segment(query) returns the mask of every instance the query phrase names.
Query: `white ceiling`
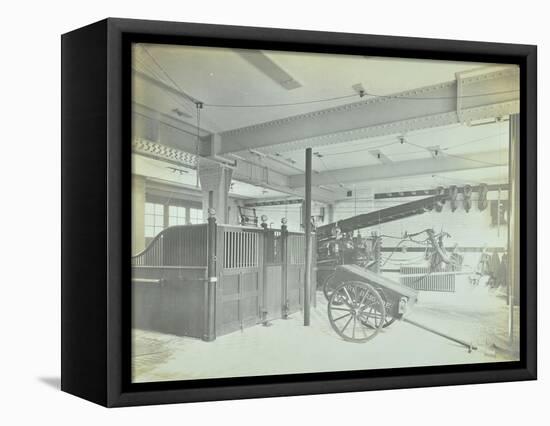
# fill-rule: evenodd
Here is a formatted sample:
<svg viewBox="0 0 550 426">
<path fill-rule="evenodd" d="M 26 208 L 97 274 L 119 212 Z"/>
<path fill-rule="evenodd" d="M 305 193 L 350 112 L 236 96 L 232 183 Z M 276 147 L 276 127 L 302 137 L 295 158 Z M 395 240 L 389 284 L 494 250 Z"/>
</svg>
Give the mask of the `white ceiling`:
<svg viewBox="0 0 550 426">
<path fill-rule="evenodd" d="M 288 91 L 249 64 L 235 49 L 185 46 L 139 44 L 134 47 L 134 68 L 171 86 L 176 83 L 177 87 L 192 97 L 206 104 L 235 105 L 254 105 L 301 102 L 353 95 L 352 85 L 361 83 L 367 92 L 378 95 L 385 95 L 455 79 L 455 73 L 490 65 L 477 63 L 421 60 L 271 51 L 262 51 L 266 56 L 289 73 L 302 87 Z M 213 132 L 219 132 L 348 103 L 359 100 L 359 95 L 355 98 L 293 106 L 244 108 L 214 107 L 205 106 L 201 112 L 201 121 L 205 128 Z M 161 88 L 142 87 L 143 83 L 137 80 L 134 89 L 134 100 L 164 113 L 174 116 L 173 109 L 178 108 L 192 116 L 189 123 L 196 124 L 195 104 L 167 95 Z"/>
<path fill-rule="evenodd" d="M 242 107 L 247 105 L 291 103 L 354 95 L 353 85 L 361 83 L 367 92 L 379 95 L 385 95 L 455 79 L 455 73 L 491 65 L 476 63 L 419 60 L 267 51 L 262 52 L 302 85 L 289 91 L 272 80 L 232 49 L 161 45 L 135 45 L 134 50 L 134 69 L 162 82 L 206 104 L 201 111 L 201 128 L 215 133 L 338 105 L 357 101 L 359 96 L 339 100 L 282 107 Z M 442 155 L 470 155 L 480 152 L 501 150 L 503 159 L 507 160 L 508 122 L 499 122 L 475 127 L 459 125 L 416 131 L 405 135 L 406 144 L 398 143 L 398 136 L 364 139 L 312 149 L 323 157 L 313 156 L 314 172 L 377 164 L 381 162 L 368 151 L 378 148 L 392 163 L 431 157 L 428 147 L 440 146 Z M 507 180 L 507 167 L 493 167 L 434 176 L 427 171 L 426 175 L 408 179 L 387 180 L 383 182 L 356 182 L 355 188 L 377 188 L 380 192 L 403 189 L 424 189 L 447 183 L 503 182 Z M 150 84 L 141 79 L 134 79 L 133 101 L 192 124 L 196 124 L 196 110 L 193 102 Z M 241 155 L 288 175 L 300 174 L 304 168 L 304 151 L 290 151 L 268 156 L 248 153 Z M 233 193 L 249 198 L 273 198 L 284 194 L 243 183 L 236 182 L 233 187 Z M 194 172 L 177 176 L 163 165 L 155 164 L 149 159 L 148 172 L 162 175 L 162 179 L 172 180 L 176 177 L 185 185 L 194 185 Z M 208 106 L 208 104 L 241 105 L 237 108 Z M 328 188 L 341 186 L 337 181 Z M 175 108 L 181 112 L 179 116 L 174 112 Z"/>
<path fill-rule="evenodd" d="M 319 171 L 337 169 L 380 163 L 382 162 L 368 152 L 376 148 L 394 162 L 427 158 L 432 157 L 428 147 L 440 146 L 442 155 L 455 155 L 464 156 L 486 151 L 501 150 L 503 157 L 507 157 L 508 141 L 508 121 L 503 121 L 477 126 L 455 125 L 423 130 L 407 133 L 402 144 L 398 135 L 358 140 L 342 144 L 325 146 L 312 150 L 322 156 L 322 160 L 314 155 L 314 165 Z M 305 156 L 303 151 L 294 151 L 285 153 L 284 157 L 294 161 L 294 166 L 302 170 L 304 169 Z"/>
</svg>

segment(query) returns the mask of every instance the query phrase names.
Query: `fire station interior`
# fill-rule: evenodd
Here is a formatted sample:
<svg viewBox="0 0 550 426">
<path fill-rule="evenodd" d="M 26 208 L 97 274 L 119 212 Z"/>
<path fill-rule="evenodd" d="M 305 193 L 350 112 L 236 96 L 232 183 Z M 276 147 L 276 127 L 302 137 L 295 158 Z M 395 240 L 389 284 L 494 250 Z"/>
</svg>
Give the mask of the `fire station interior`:
<svg viewBox="0 0 550 426">
<path fill-rule="evenodd" d="M 518 358 L 519 326 L 517 264 L 517 156 L 519 141 L 519 70 L 512 65 L 396 58 L 148 44 L 135 44 L 132 55 L 132 132 L 133 380 L 147 381 L 511 361 Z M 359 312 L 366 299 L 377 306 L 371 323 Z"/>
</svg>

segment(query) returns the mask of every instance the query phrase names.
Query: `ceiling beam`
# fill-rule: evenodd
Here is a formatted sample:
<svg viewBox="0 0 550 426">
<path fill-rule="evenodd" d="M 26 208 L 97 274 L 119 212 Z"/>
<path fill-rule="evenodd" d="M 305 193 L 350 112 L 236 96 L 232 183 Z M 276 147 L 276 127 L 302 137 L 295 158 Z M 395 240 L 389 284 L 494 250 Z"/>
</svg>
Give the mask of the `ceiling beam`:
<svg viewBox="0 0 550 426">
<path fill-rule="evenodd" d="M 255 185 L 264 187 L 287 194 L 300 197 L 304 197 L 304 193 L 303 188 L 294 188 L 290 187 L 290 177 L 277 172 L 269 167 L 244 160 L 237 160 L 235 168 L 233 172 L 233 179 Z M 342 189 L 331 190 L 322 188 L 312 188 L 312 196 L 313 200 L 328 203 L 334 202 L 335 200 L 343 197 L 345 193 Z"/>
<path fill-rule="evenodd" d="M 381 150 L 377 149 L 373 149 L 368 151 L 369 153 L 381 163 L 384 164 L 388 164 L 393 162 L 388 156 L 384 154 Z"/>
<path fill-rule="evenodd" d="M 153 117 L 142 108 L 135 108 L 133 126 L 133 141 L 132 148 L 135 153 L 151 158 L 192 169 L 196 168 L 196 140 L 196 136 L 186 128 L 187 124 L 177 120 L 161 116 Z M 265 165 L 244 159 L 237 160 L 218 158 L 234 164 L 233 179 L 254 185 L 263 187 L 294 196 L 304 197 L 303 189 L 289 187 L 289 177 Z M 312 188 L 312 195 L 315 201 L 330 203 L 343 196 L 343 189 Z M 209 162 L 209 157 L 205 156 L 203 160 Z M 218 161 L 218 159 L 210 159 L 210 161 Z M 205 140 L 209 136 L 204 136 Z"/>
<path fill-rule="evenodd" d="M 467 122 L 474 120 L 505 116 L 519 111 L 519 69 L 514 66 L 488 72 L 487 68 L 466 73 L 457 73 L 456 80 L 403 92 L 383 97 L 375 97 L 348 104 L 253 125 L 220 133 L 221 139 L 218 154 L 238 152 L 250 149 L 259 150 L 265 153 L 274 153 L 326 145 L 371 137 L 398 134 L 410 131 Z"/>
<path fill-rule="evenodd" d="M 235 49 L 235 52 L 259 71 L 278 85 L 287 90 L 294 90 L 303 86 L 297 81 L 287 72 L 275 62 L 261 51 L 260 50 L 244 49 Z"/>
<path fill-rule="evenodd" d="M 337 182 L 341 184 L 358 182 L 373 181 L 449 172 L 474 169 L 507 166 L 508 156 L 507 152 L 500 150 L 480 153 L 467 157 L 448 156 L 441 154 L 440 158 L 432 158 L 409 160 L 384 164 L 331 170 L 312 176 L 312 185 L 329 185 Z M 289 178 L 290 188 L 302 188 L 305 184 L 304 175 L 294 175 Z"/>
</svg>

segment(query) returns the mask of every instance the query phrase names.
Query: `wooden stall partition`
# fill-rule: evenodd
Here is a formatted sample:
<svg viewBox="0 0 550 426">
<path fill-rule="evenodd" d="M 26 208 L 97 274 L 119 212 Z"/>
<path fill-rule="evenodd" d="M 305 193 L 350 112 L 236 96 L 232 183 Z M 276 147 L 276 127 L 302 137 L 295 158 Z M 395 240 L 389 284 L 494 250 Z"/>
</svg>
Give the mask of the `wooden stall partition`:
<svg viewBox="0 0 550 426">
<path fill-rule="evenodd" d="M 209 224 L 177 226 L 168 228 L 160 233 L 143 252 L 132 259 L 132 327 L 182 336 L 196 337 L 208 341 L 222 335 L 268 321 L 283 318 L 303 308 L 305 265 L 305 236 L 301 233 L 290 233 L 285 230 L 280 230 L 224 225 L 217 225 L 212 218 Z M 312 303 L 315 304 L 315 292 L 312 292 Z M 311 278 L 315 283 L 315 267 Z M 213 251 L 209 257 L 209 244 Z"/>
<path fill-rule="evenodd" d="M 286 301 L 286 310 L 289 315 L 299 311 L 302 305 L 305 270 L 305 239 L 303 234 L 290 232 L 287 234 L 286 249 L 286 287 L 285 291 Z"/>
<path fill-rule="evenodd" d="M 261 229 L 247 227 L 224 225 L 218 225 L 218 232 L 217 249 L 218 279 L 216 305 L 216 328 L 218 336 L 243 329 L 261 322 L 261 309 L 263 297 L 263 237 Z"/>
<path fill-rule="evenodd" d="M 303 308 L 304 296 L 305 266 L 305 234 L 296 232 L 288 232 L 285 246 L 286 256 L 286 276 L 284 280 L 284 292 L 286 299 L 286 307 L 288 314 L 296 313 Z M 316 242 L 315 235 L 312 235 L 312 260 L 311 283 L 312 281 L 311 301 L 312 305 L 316 307 L 316 293 L 315 289 L 316 277 L 316 252 L 313 247 L 316 247 Z"/>
<path fill-rule="evenodd" d="M 162 333 L 200 338 L 204 338 L 204 309 L 206 304 L 205 297 L 206 267 L 155 267 L 142 266 L 134 268 L 132 295 L 132 328 L 154 331 Z"/>
<path fill-rule="evenodd" d="M 182 336 L 205 338 L 205 312 L 208 308 L 206 291 L 207 273 L 207 226 L 202 224 L 198 225 L 175 226 L 165 229 L 154 239 L 144 251 L 132 258 L 132 327 L 135 328 Z"/>
<path fill-rule="evenodd" d="M 262 232 L 264 244 L 263 243 L 264 251 L 263 257 L 264 261 L 263 280 L 263 289 L 262 310 L 261 315 L 263 321 L 267 321 L 281 318 L 284 313 L 284 303 L 285 305 L 283 278 L 283 265 L 284 261 L 283 254 L 283 241 L 285 234 L 282 230 L 266 229 Z"/>
</svg>

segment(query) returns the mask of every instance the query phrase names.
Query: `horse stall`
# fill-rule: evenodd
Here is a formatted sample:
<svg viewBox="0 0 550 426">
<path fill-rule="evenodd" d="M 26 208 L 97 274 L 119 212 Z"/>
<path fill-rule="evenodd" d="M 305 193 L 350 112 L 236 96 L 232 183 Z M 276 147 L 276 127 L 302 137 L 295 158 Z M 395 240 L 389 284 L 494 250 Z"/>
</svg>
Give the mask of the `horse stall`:
<svg viewBox="0 0 550 426">
<path fill-rule="evenodd" d="M 207 224 L 176 226 L 170 227 L 159 233 L 143 252 L 132 258 L 132 326 L 136 328 L 183 336 L 199 338 L 209 341 L 228 333 L 289 316 L 303 308 L 305 267 L 305 234 L 275 229 L 240 226 L 217 225 L 212 217 Z M 315 283 L 315 269 L 312 265 L 312 283 Z M 312 303 L 315 304 L 315 292 L 312 290 Z M 315 266 L 315 252 L 311 264 Z M 312 248 L 316 237 L 312 235 Z"/>
</svg>

